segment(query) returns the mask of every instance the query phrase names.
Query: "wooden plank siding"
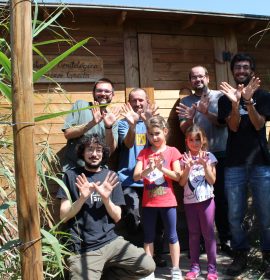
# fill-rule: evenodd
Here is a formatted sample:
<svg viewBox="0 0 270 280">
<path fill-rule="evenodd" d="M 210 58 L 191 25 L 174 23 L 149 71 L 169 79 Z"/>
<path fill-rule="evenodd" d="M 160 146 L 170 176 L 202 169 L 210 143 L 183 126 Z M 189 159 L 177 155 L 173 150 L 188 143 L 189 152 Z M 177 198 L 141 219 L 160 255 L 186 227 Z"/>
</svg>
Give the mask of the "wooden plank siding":
<svg viewBox="0 0 270 280">
<path fill-rule="evenodd" d="M 234 54 L 239 50 L 248 52 L 255 57 L 257 64 L 257 72 L 262 81 L 262 85 L 265 89 L 270 90 L 270 58 L 268 54 L 270 45 L 269 37 L 265 37 L 255 49 L 256 38 L 249 40 L 250 35 L 258 29 L 247 32 L 238 32 L 237 23 L 245 21 L 232 18 L 220 18 L 200 15 L 196 18 L 193 25 L 186 28 L 182 24 L 190 15 L 178 15 L 174 17 L 169 13 L 161 19 L 157 16 L 148 17 L 152 13 L 146 14 L 127 11 L 126 21 L 121 24 L 117 21 L 116 12 L 99 10 L 99 14 L 89 13 L 84 9 L 74 10 L 74 17 L 72 22 L 70 16 L 61 18 L 61 24 L 71 28 L 68 32 L 78 41 L 90 36 L 95 37 L 87 43 L 86 48 L 90 50 L 92 54 L 83 48 L 77 50 L 75 54 L 81 56 L 97 55 L 103 59 L 104 76 L 112 80 L 115 84 L 116 93 L 113 102 L 119 104 L 127 101 L 129 91 L 135 87 L 144 87 L 147 91 L 151 100 L 156 102 L 160 108 L 160 114 L 168 120 L 172 134 L 169 139 L 169 144 L 177 146 L 182 140 L 180 139 L 178 119 L 175 113 L 175 106 L 184 95 L 178 93 L 181 88 L 189 88 L 188 72 L 193 66 L 201 64 L 208 69 L 210 77 L 210 88 L 217 89 L 221 81 L 232 81 L 229 63 L 223 61 L 223 52 L 228 51 Z M 56 85 L 43 83 L 35 85 L 35 98 L 34 102 L 35 117 L 44 114 L 69 110 L 74 101 L 80 99 L 92 101 L 91 91 L 94 83 L 67 83 L 61 85 L 67 93 L 59 93 Z M 62 116 L 35 124 L 36 143 L 48 139 L 54 150 L 58 153 L 64 146 L 66 142 L 61 129 L 66 116 Z M 68 48 L 65 44 L 61 43 L 57 45 L 51 45 L 41 48 L 44 54 L 51 55 L 58 55 Z M 40 41 L 52 39 L 51 34 L 45 33 L 40 36 Z M 2 106 L 9 106 L 0 98 L 1 114 L 8 113 Z"/>
</svg>

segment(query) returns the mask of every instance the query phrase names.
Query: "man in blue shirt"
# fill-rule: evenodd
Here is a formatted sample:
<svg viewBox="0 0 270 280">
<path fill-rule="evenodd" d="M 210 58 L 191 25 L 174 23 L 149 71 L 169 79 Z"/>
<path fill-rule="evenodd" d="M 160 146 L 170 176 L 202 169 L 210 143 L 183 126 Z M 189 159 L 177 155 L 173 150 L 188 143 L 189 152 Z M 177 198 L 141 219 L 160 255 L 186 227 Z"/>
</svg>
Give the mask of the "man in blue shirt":
<svg viewBox="0 0 270 280">
<path fill-rule="evenodd" d="M 124 192 L 126 203 L 126 209 L 125 209 L 127 228 L 130 234 L 136 232 L 140 222 L 139 205 L 140 198 L 142 197 L 143 185 L 142 180 L 135 182 L 133 179 L 133 174 L 136 163 L 136 159 L 140 151 L 146 147 L 147 143 L 146 127 L 144 123 L 145 112 L 148 105 L 148 101 L 146 93 L 143 89 L 135 88 L 129 93 L 129 103 L 124 106 L 124 119 L 120 120 L 118 124 L 118 131 L 120 155 L 120 159 L 118 171 L 119 178 Z"/>
</svg>

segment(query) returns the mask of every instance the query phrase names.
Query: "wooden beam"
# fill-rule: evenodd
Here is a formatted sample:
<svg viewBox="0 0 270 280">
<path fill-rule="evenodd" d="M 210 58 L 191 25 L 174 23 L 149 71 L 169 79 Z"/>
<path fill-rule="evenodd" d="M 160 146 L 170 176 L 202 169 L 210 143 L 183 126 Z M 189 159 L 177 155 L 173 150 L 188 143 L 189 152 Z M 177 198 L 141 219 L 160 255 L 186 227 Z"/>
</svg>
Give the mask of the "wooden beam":
<svg viewBox="0 0 270 280">
<path fill-rule="evenodd" d="M 138 51 L 138 43 L 137 34 L 135 26 L 131 23 L 132 24 L 125 25 L 124 28 L 124 53 L 125 75 L 125 100 L 127 103 L 129 92 L 135 87 L 139 87 L 139 67 L 138 62 L 139 64 Z"/>
<path fill-rule="evenodd" d="M 15 167 L 16 191 L 18 218 L 19 238 L 23 245 L 21 248 L 21 275 L 23 280 L 38 280 L 43 279 L 43 271 L 41 247 L 40 221 L 39 214 L 37 184 L 37 174 L 35 156 L 34 131 L 33 96 L 32 38 L 31 1 L 11 0 L 11 28 L 10 32 L 11 42 L 12 82 L 13 99 L 12 101 L 13 127 L 14 147 Z"/>
<path fill-rule="evenodd" d="M 121 12 L 118 17 L 117 20 L 117 25 L 119 25 L 119 26 L 123 24 L 125 22 L 127 14 L 127 11 L 121 11 Z"/>
<path fill-rule="evenodd" d="M 233 55 L 237 53 L 238 52 L 237 41 L 236 35 L 234 30 L 232 29 L 226 29 L 225 34 L 225 41 L 226 51 L 229 52 Z M 225 62 L 227 68 L 228 76 L 228 81 L 231 85 L 235 85 L 235 82 L 232 74 L 230 68 L 230 61 L 226 61 L 228 62 Z"/>
<path fill-rule="evenodd" d="M 154 101 L 154 96 L 153 75 L 153 64 L 152 51 L 151 38 L 151 34 L 139 34 L 138 37 L 139 57 L 139 61 L 140 83 L 140 87 L 144 88 L 147 93 L 149 99 L 152 104 Z"/>
<path fill-rule="evenodd" d="M 221 82 L 226 81 L 228 82 L 228 70 L 226 64 L 223 60 L 223 53 L 225 50 L 225 39 L 222 37 L 213 37 L 214 50 L 215 60 L 215 64 L 216 84 L 216 88 L 218 89 Z"/>
<path fill-rule="evenodd" d="M 193 25 L 194 25 L 195 22 L 197 17 L 196 15 L 192 15 L 190 16 L 189 16 L 187 20 L 183 20 L 180 25 L 180 29 L 183 30 L 187 29 Z"/>
</svg>

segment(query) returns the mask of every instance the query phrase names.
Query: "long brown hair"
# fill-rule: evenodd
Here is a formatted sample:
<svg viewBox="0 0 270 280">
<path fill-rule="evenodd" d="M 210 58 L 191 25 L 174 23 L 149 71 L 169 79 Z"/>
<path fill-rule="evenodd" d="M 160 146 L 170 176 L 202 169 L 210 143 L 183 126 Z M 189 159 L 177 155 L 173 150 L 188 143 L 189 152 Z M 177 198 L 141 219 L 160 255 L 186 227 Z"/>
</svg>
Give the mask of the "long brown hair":
<svg viewBox="0 0 270 280">
<path fill-rule="evenodd" d="M 202 148 L 200 148 L 204 151 L 207 151 L 208 149 L 208 142 L 205 131 L 202 128 L 195 124 L 191 125 L 193 126 L 188 127 L 185 134 L 185 140 L 190 134 L 194 134 L 197 138 L 197 135 L 200 139 L 202 144 Z"/>
</svg>

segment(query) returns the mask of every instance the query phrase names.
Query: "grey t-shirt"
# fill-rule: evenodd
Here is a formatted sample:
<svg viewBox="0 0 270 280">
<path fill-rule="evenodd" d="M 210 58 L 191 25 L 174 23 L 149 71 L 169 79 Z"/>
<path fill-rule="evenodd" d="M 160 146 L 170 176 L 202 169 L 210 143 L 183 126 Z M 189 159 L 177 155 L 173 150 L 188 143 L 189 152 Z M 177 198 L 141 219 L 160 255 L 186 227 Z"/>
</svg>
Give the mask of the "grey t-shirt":
<svg viewBox="0 0 270 280">
<path fill-rule="evenodd" d="M 79 142 L 81 137 L 73 139 L 69 139 L 67 142 L 64 160 L 63 161 L 63 172 L 74 167 L 79 166 L 83 167 L 84 163 L 82 160 L 78 159 L 77 154 L 76 147 Z M 68 115 L 63 126 L 62 131 L 68 128 L 80 125 L 86 124 L 93 119 L 92 111 L 89 109 L 85 109 L 87 110 L 76 111 Z M 97 134 L 103 139 L 105 139 L 105 127 L 103 121 L 102 121 L 96 125 L 86 132 L 84 135 L 88 135 Z M 86 101 L 82 100 L 77 100 L 73 105 L 71 110 L 77 110 L 91 106 L 92 104 Z M 118 142 L 118 126 L 117 122 L 115 122 L 112 129 L 113 136 L 116 142 Z"/>
<path fill-rule="evenodd" d="M 226 151 L 226 145 L 228 134 L 226 126 L 220 126 L 216 125 L 209 120 L 203 113 L 196 111 L 193 122 L 204 129 L 208 140 L 209 146 L 209 151 L 213 153 L 222 152 Z M 218 99 L 223 95 L 222 92 L 215 90 L 209 90 L 209 104 L 208 111 L 216 115 L 218 114 Z M 193 103 L 197 103 L 200 101 L 200 97 L 194 94 L 183 98 L 180 102 L 189 107 L 191 107 Z M 182 120 L 180 117 L 180 121 Z"/>
</svg>

